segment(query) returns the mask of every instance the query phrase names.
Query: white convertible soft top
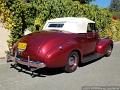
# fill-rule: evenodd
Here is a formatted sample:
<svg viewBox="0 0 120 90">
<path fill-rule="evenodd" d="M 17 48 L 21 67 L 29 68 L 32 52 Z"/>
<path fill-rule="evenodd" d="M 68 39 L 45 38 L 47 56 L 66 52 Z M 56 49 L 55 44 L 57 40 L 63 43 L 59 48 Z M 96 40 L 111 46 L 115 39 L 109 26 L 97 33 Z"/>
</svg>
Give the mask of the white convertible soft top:
<svg viewBox="0 0 120 90">
<path fill-rule="evenodd" d="M 47 21 L 43 28 L 43 30 L 45 30 L 49 31 L 54 29 L 57 30 L 66 31 L 74 33 L 87 33 L 87 27 L 88 23 L 95 23 L 95 22 L 86 18 L 71 17 L 65 17 L 63 18 L 59 18 L 48 20 Z"/>
</svg>

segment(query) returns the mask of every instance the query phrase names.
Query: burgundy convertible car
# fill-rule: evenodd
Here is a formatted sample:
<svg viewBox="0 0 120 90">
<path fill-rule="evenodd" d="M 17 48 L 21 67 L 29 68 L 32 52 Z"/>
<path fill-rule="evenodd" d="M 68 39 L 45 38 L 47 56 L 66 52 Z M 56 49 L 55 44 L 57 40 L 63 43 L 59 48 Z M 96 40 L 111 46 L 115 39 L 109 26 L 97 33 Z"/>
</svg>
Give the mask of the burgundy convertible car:
<svg viewBox="0 0 120 90">
<path fill-rule="evenodd" d="M 30 71 L 34 71 L 34 70 L 46 67 L 49 68 L 53 68 L 64 67 L 64 70 L 67 72 L 72 72 L 76 70 L 79 64 L 83 63 L 99 58 L 103 56 L 110 56 L 111 53 L 113 48 L 113 42 L 111 39 L 107 38 L 103 38 L 101 39 L 98 34 L 98 30 L 96 30 L 95 26 L 95 22 L 86 18 L 64 17 L 66 18 L 58 18 L 50 20 L 47 21 L 42 31 L 29 34 L 21 38 L 19 41 L 14 44 L 11 50 L 11 54 L 12 59 L 14 62 L 14 66 L 18 66 L 18 64 L 21 64 L 26 66 L 32 70 Z M 8 62 L 11 59 L 11 58 L 8 58 Z"/>
</svg>

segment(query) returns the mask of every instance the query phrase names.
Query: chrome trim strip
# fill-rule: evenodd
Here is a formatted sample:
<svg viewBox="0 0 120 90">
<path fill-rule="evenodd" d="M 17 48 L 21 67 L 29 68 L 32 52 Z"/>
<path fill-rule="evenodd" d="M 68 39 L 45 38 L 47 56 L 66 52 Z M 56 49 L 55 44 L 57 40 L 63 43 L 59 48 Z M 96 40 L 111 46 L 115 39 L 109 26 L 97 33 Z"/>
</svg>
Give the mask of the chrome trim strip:
<svg viewBox="0 0 120 90">
<path fill-rule="evenodd" d="M 28 55 L 28 69 L 30 66 L 30 57 Z"/>
</svg>

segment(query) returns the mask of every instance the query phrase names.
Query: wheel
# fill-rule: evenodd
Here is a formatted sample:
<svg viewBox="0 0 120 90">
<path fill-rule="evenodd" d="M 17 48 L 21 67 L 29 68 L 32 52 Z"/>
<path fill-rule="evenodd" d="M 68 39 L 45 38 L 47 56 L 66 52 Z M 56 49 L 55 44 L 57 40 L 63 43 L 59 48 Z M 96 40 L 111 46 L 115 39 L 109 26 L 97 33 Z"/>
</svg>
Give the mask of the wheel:
<svg viewBox="0 0 120 90">
<path fill-rule="evenodd" d="M 112 47 L 113 46 L 109 45 L 106 50 L 105 56 L 108 57 L 111 55 L 112 51 Z"/>
<path fill-rule="evenodd" d="M 65 68 L 64 68 L 67 73 L 69 73 L 73 72 L 77 69 L 79 60 L 79 56 L 78 53 L 74 51 L 75 52 L 71 52 L 68 58 L 67 63 L 65 66 Z"/>
</svg>

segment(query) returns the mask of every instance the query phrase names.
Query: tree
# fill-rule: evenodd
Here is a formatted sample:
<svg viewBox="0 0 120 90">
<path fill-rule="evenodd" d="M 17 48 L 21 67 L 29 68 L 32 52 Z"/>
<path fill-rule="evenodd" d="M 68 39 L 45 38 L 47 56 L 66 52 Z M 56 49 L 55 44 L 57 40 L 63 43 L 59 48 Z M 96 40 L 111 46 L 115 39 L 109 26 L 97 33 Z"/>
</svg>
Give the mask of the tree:
<svg viewBox="0 0 120 90">
<path fill-rule="evenodd" d="M 120 19 L 120 0 L 112 0 L 109 8 L 110 8 L 110 11 L 112 11 L 113 17 L 113 19 Z"/>
<path fill-rule="evenodd" d="M 78 1 L 82 4 L 88 4 L 93 1 L 96 1 L 94 0 L 72 0 L 74 1 Z"/>
<path fill-rule="evenodd" d="M 115 11 L 120 11 L 120 0 L 112 0 L 110 6 L 110 10 Z"/>
<path fill-rule="evenodd" d="M 22 35 L 24 32 L 26 28 L 33 32 L 37 31 L 36 28 L 38 29 L 40 28 L 41 30 L 44 24 L 45 24 L 46 20 L 54 18 L 67 17 L 85 17 L 90 19 L 96 22 L 96 24 L 97 28 L 101 28 L 104 29 L 111 21 L 111 16 L 108 10 L 104 9 L 101 9 L 96 6 L 87 4 L 80 4 L 79 1 L 67 0 L 2 0 L 5 2 L 5 6 L 4 7 L 4 3 L 2 7 L 7 9 L 10 13 L 10 21 L 11 19 L 13 23 L 13 25 L 11 25 L 12 23 L 7 21 L 8 25 L 5 26 L 11 26 L 11 33 L 9 43 L 13 43 L 17 41 Z M 1 8 L 0 11 L 2 11 L 3 14 L 5 12 L 1 10 L 3 8 Z M 93 1 L 91 0 L 86 0 L 89 1 Z"/>
<path fill-rule="evenodd" d="M 4 7 L 1 8 L 1 12 L 2 10 L 1 14 L 2 12 L 4 16 L 4 18 L 8 18 L 6 19 L 4 19 L 5 25 L 6 28 L 12 31 L 11 32 L 9 43 L 12 44 L 17 41 L 17 40 L 23 36 L 24 32 L 24 31 L 26 28 L 26 20 L 25 22 L 26 18 L 26 11 L 25 13 L 26 9 L 26 6 L 23 1 L 24 0 L 4 0 L 0 3 L 3 3 L 0 5 L 4 4 Z M 9 11 L 9 16 L 7 17 L 5 12 L 2 11 L 3 10 L 5 9 L 5 11 Z"/>
</svg>

